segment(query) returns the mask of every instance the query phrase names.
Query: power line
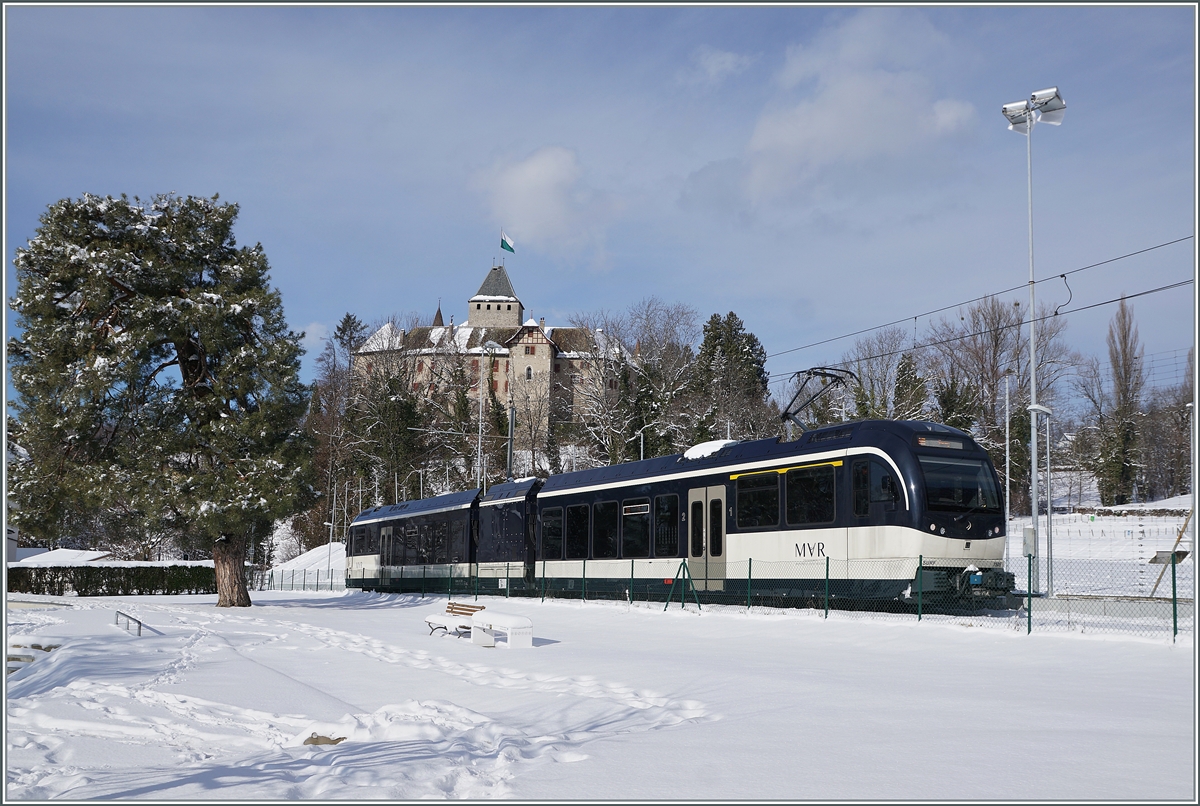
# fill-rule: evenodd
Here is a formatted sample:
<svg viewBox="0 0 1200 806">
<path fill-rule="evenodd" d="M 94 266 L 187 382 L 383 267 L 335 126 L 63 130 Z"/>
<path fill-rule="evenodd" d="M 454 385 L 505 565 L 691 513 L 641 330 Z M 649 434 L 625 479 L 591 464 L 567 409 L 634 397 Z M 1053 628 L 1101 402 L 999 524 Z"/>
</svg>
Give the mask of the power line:
<svg viewBox="0 0 1200 806">
<path fill-rule="evenodd" d="M 908 348 L 900 349 L 855 359 L 865 361 L 899 355 L 919 349 L 938 346 L 1005 330 L 1024 326 L 1028 320 L 1015 323 L 1003 325 L 996 328 L 986 329 L 937 341 L 928 342 Z M 1133 294 L 1125 294 L 1119 297 L 1066 311 L 1062 311 L 1037 318 L 1035 321 L 1042 322 L 1060 315 L 1067 315 L 1118 302 L 1181 287 L 1194 283 L 1193 278 Z M 770 381 L 771 384 L 787 382 L 795 371 L 786 371 L 782 376 Z M 851 362 L 843 361 L 831 366 L 845 365 Z"/>
<path fill-rule="evenodd" d="M 767 356 L 768 359 L 870 332 L 891 326 L 912 321 L 958 307 L 1005 294 L 1028 287 L 1028 282 L 1023 284 L 961 302 L 948 305 L 919 314 L 846 334 L 774 353 Z M 1063 278 L 1067 276 L 1172 245 L 1195 238 L 1193 235 L 1180 238 L 1106 260 L 1054 275 L 1035 281 L 1035 285 L 1045 282 Z"/>
</svg>

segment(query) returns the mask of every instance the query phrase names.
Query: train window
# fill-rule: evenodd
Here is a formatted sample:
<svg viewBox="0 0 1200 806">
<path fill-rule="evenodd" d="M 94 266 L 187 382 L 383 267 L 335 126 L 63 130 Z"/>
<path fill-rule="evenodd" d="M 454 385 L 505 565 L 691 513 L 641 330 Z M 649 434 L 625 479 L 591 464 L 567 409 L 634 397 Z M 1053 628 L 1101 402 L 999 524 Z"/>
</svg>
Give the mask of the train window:
<svg viewBox="0 0 1200 806">
<path fill-rule="evenodd" d="M 434 563 L 444 563 L 448 562 L 448 548 L 447 544 L 448 530 L 448 524 L 444 521 L 434 524 L 432 531 L 433 546 L 432 551 Z"/>
<path fill-rule="evenodd" d="M 451 523 L 451 545 L 450 549 L 451 561 L 456 563 L 464 561 L 468 557 L 466 541 L 466 522 L 460 518 Z"/>
<path fill-rule="evenodd" d="M 357 526 L 352 529 L 350 552 L 351 556 L 357 556 L 366 554 L 366 539 L 367 531 L 365 526 Z"/>
<path fill-rule="evenodd" d="M 900 499 L 900 491 L 895 478 L 885 464 L 875 460 L 856 460 L 852 466 L 853 509 L 855 517 L 866 517 L 869 513 L 871 504 L 883 503 L 890 509 L 894 509 L 896 504 Z"/>
<path fill-rule="evenodd" d="M 563 511 L 561 507 L 550 509 L 544 510 L 542 517 L 542 549 L 541 558 L 545 560 L 562 560 L 563 538 Z"/>
<path fill-rule="evenodd" d="M 422 563 L 427 563 L 432 562 L 433 544 L 430 524 L 420 524 L 419 530 L 418 545 L 418 550 Z"/>
<path fill-rule="evenodd" d="M 678 496 L 674 495 L 657 496 L 654 500 L 654 554 L 658 557 L 676 557 L 679 553 L 678 526 L 679 519 Z"/>
<path fill-rule="evenodd" d="M 900 500 L 900 492 L 895 478 L 886 465 L 872 459 L 870 474 L 870 499 L 872 503 L 881 502 L 894 505 Z"/>
<path fill-rule="evenodd" d="M 566 559 L 583 559 L 587 557 L 588 553 L 589 523 L 589 506 L 584 504 L 566 508 L 565 535 L 565 551 Z"/>
<path fill-rule="evenodd" d="M 618 547 L 618 505 L 616 501 L 598 503 L 593 506 L 593 535 L 592 556 L 596 558 L 616 558 Z"/>
<path fill-rule="evenodd" d="M 779 474 L 772 472 L 738 477 L 736 481 L 737 497 L 737 524 L 739 528 L 760 528 L 777 526 L 779 522 Z"/>
<path fill-rule="evenodd" d="M 853 513 L 855 517 L 866 517 L 869 513 L 869 474 L 868 463 L 865 459 L 853 462 L 851 470 L 851 480 L 853 504 Z"/>
<path fill-rule="evenodd" d="M 835 518 L 835 469 L 832 464 L 790 470 L 786 475 L 786 520 L 789 525 L 801 525 L 831 523 Z"/>
<path fill-rule="evenodd" d="M 710 532 L 709 555 L 713 557 L 721 556 L 723 549 L 723 535 L 724 513 L 722 501 L 718 498 L 709 500 L 710 515 L 709 532 Z"/>
<path fill-rule="evenodd" d="M 704 555 L 704 531 L 703 527 L 704 511 L 704 506 L 702 501 L 694 501 L 691 505 L 691 527 L 690 531 L 691 539 L 691 555 L 694 557 L 700 557 Z"/>
<path fill-rule="evenodd" d="M 1001 511 L 1001 501 L 991 469 L 981 459 L 962 459 L 919 455 L 919 459 L 925 482 L 927 503 L 931 510 L 951 512 L 981 512 L 998 515 Z"/>
<path fill-rule="evenodd" d="M 622 557 L 633 558 L 644 558 L 650 556 L 650 499 L 634 499 L 623 502 L 621 527 L 622 541 Z"/>
</svg>

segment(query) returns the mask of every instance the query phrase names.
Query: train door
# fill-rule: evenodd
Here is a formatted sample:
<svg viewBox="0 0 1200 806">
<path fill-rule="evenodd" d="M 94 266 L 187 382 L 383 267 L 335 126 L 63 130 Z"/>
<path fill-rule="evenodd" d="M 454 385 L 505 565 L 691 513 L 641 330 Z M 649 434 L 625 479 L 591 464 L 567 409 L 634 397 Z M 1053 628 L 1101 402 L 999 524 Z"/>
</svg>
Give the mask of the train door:
<svg viewBox="0 0 1200 806">
<path fill-rule="evenodd" d="M 401 560 L 403 547 L 401 542 L 394 539 L 394 532 L 393 527 L 383 527 L 380 533 L 380 552 L 381 564 L 384 566 L 395 566 L 401 564 Z"/>
<path fill-rule="evenodd" d="M 688 546 L 689 568 L 697 590 L 723 590 L 725 574 L 725 486 L 713 486 L 689 489 L 688 494 Z"/>
</svg>

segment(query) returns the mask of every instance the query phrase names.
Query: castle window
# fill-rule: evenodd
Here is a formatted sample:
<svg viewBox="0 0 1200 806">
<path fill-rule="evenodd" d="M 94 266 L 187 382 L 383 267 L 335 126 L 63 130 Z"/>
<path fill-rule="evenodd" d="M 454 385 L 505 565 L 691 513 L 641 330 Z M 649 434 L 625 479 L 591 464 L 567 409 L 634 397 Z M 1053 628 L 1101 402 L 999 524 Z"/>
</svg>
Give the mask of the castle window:
<svg viewBox="0 0 1200 806">
<path fill-rule="evenodd" d="M 489 303 L 487 306 L 487 310 L 491 311 L 491 307 Z"/>
<path fill-rule="evenodd" d="M 478 303 L 477 304 L 477 310 L 480 310 L 482 307 L 482 305 Z"/>
<path fill-rule="evenodd" d="M 536 345 L 525 345 L 524 351 L 526 355 L 536 355 Z"/>
<path fill-rule="evenodd" d="M 477 371 L 479 367 L 479 360 L 477 359 L 473 359 L 471 363 L 472 369 Z"/>
<path fill-rule="evenodd" d="M 506 309 L 510 311 L 511 311 L 511 304 L 509 304 Z"/>
<path fill-rule="evenodd" d="M 531 366 L 526 366 L 526 380 L 532 380 L 532 375 L 533 371 Z"/>
</svg>

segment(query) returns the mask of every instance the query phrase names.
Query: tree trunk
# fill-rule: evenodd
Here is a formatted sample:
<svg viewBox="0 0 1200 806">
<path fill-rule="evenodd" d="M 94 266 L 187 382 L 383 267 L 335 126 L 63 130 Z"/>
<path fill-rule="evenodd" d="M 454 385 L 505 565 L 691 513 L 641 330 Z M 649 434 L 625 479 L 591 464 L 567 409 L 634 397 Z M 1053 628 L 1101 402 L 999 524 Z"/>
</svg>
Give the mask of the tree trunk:
<svg viewBox="0 0 1200 806">
<path fill-rule="evenodd" d="M 245 537 L 241 535 L 222 534 L 214 544 L 213 555 L 218 595 L 217 607 L 248 607 L 252 605 L 246 584 L 244 566 L 247 546 Z"/>
</svg>

